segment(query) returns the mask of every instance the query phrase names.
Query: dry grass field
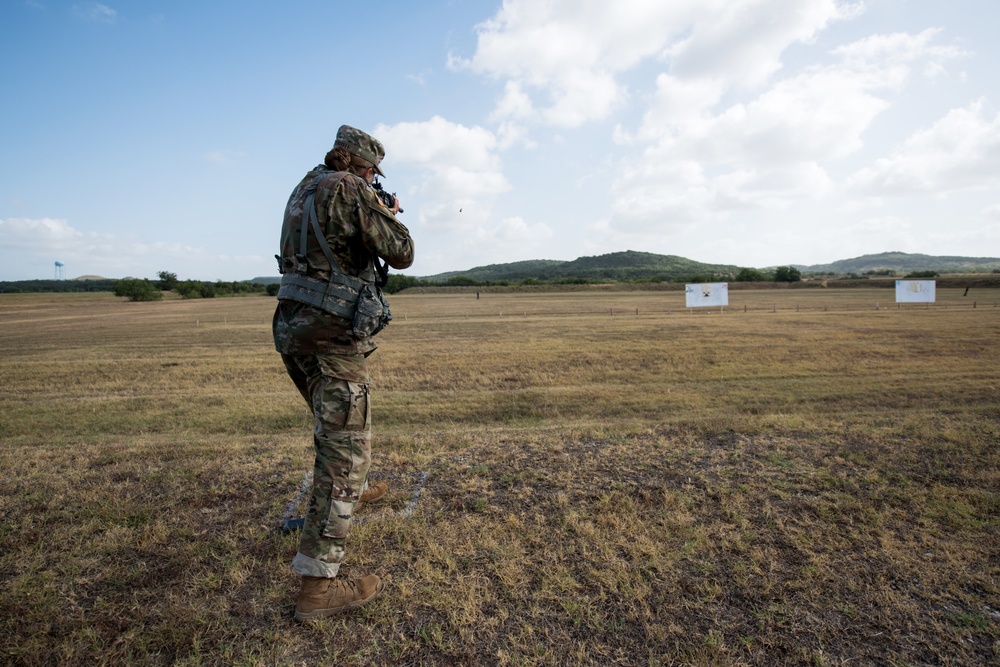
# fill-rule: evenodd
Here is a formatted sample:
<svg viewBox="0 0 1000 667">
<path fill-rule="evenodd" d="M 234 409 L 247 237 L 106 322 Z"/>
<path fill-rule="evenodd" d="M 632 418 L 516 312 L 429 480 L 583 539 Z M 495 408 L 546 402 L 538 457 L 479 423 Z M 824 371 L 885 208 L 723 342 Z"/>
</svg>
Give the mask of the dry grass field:
<svg viewBox="0 0 1000 667">
<path fill-rule="evenodd" d="M 734 290 L 729 309 L 685 311 L 682 292 L 459 293 L 398 295 L 391 299 L 395 318 L 373 359 L 374 477 L 391 483 L 389 501 L 359 509 L 344 574 L 376 572 L 390 581 L 385 595 L 352 615 L 300 624 L 291 618 L 298 579 L 288 569 L 298 538 L 275 530 L 311 468 L 311 419 L 270 345 L 272 299 L 266 297 L 129 303 L 105 294 L 0 295 L 0 664 L 19 665 L 986 665 L 1000 660 L 1000 290 L 938 290 L 937 304 L 896 307 L 891 290 Z"/>
</svg>

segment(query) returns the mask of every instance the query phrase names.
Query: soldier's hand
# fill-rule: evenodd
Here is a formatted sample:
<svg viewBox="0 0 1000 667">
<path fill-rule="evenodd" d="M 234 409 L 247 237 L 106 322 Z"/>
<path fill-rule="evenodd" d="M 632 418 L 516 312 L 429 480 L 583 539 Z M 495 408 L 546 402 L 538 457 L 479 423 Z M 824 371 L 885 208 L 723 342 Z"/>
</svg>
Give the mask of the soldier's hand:
<svg viewBox="0 0 1000 667">
<path fill-rule="evenodd" d="M 397 197 L 393 196 L 393 205 L 390 209 L 393 214 L 394 215 L 402 211 L 401 205 Z"/>
</svg>

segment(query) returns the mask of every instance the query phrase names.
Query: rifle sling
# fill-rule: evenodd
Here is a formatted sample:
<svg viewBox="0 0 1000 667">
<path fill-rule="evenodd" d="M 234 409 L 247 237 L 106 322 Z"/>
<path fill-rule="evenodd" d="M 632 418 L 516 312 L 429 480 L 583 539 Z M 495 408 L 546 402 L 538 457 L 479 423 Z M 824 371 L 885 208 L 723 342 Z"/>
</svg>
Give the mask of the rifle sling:
<svg viewBox="0 0 1000 667">
<path fill-rule="evenodd" d="M 359 278 L 347 275 L 343 273 L 320 228 L 315 209 L 315 192 L 319 184 L 328 174 L 324 173 L 317 177 L 307 188 L 307 196 L 303 206 L 303 213 L 309 219 L 301 222 L 299 254 L 303 261 L 306 256 L 308 233 L 310 228 L 331 268 L 328 283 L 299 273 L 287 273 L 283 275 L 277 298 L 301 302 L 349 320 L 353 319 L 357 305 L 359 293 L 369 283 Z"/>
</svg>

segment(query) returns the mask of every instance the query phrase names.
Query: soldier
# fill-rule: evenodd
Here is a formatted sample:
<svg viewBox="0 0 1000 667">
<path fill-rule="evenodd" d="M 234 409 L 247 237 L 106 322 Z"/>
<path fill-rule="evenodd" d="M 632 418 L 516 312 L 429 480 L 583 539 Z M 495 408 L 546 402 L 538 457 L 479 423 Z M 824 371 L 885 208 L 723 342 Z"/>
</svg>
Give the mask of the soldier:
<svg viewBox="0 0 1000 667">
<path fill-rule="evenodd" d="M 302 577 L 295 615 L 299 621 L 328 616 L 359 607 L 379 595 L 385 584 L 374 574 L 348 581 L 336 578 L 345 554 L 345 546 L 353 511 L 359 502 L 375 501 L 387 492 L 384 482 L 368 488 L 367 479 L 371 461 L 369 383 L 366 359 L 377 347 L 373 335 L 392 319 L 378 283 L 386 274 L 379 258 L 398 270 L 412 265 L 414 248 L 409 232 L 394 215 L 401 209 L 397 198 L 388 209 L 371 187 L 385 153 L 381 143 L 366 133 L 346 125 L 339 128 L 334 145 L 321 164 L 308 173 L 293 191 L 285 209 L 278 260 L 282 279 L 273 324 L 274 343 L 292 380 L 315 416 L 313 486 L 298 549 L 291 568 Z"/>
</svg>

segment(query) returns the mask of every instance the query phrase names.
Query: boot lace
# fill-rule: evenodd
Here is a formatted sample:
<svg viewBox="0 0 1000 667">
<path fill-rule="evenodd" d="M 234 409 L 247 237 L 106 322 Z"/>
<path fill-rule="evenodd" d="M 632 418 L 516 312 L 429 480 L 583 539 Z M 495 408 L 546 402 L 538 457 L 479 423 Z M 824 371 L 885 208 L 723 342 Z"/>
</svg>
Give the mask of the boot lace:
<svg viewBox="0 0 1000 667">
<path fill-rule="evenodd" d="M 352 579 L 343 582 L 345 588 L 345 592 L 349 591 L 352 595 L 352 596 L 356 597 L 360 594 L 357 585 L 357 581 Z"/>
</svg>

